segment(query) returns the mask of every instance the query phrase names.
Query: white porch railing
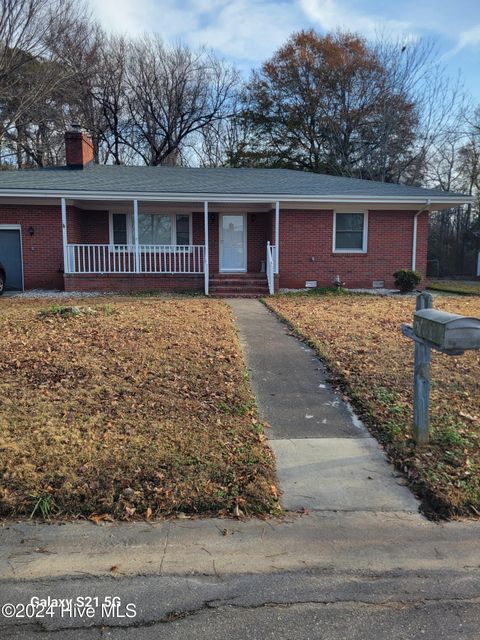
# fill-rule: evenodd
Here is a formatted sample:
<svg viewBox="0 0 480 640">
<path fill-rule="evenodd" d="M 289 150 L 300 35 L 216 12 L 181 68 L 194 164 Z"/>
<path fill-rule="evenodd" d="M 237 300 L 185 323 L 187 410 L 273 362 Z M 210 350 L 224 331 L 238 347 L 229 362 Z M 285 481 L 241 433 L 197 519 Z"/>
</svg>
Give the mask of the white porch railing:
<svg viewBox="0 0 480 640">
<path fill-rule="evenodd" d="M 266 270 L 268 286 L 270 295 L 273 295 L 275 286 L 274 284 L 275 264 L 275 257 L 276 255 L 275 246 L 271 245 L 270 242 L 267 242 L 266 265 Z"/>
<path fill-rule="evenodd" d="M 135 273 L 150 274 L 203 274 L 205 267 L 205 245 L 125 245 L 67 244 L 66 273 L 75 274 L 131 274 Z"/>
</svg>

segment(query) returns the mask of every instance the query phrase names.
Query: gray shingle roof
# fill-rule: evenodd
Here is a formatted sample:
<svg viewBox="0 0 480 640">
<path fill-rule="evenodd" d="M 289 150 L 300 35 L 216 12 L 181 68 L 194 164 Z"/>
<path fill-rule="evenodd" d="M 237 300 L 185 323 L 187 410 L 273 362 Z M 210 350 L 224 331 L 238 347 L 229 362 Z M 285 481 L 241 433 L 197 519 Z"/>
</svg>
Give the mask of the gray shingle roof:
<svg viewBox="0 0 480 640">
<path fill-rule="evenodd" d="M 53 168 L 0 172 L 0 192 L 19 190 L 31 192 L 42 191 L 77 193 L 87 192 L 129 194 L 134 193 L 200 195 L 249 195 L 285 197 L 292 196 L 304 196 L 309 199 L 330 197 L 381 198 L 396 199 L 411 198 L 456 199 L 463 203 L 470 198 L 461 194 L 432 189 L 391 184 L 283 169 L 252 169 L 121 166 L 91 165 L 85 169 Z"/>
</svg>

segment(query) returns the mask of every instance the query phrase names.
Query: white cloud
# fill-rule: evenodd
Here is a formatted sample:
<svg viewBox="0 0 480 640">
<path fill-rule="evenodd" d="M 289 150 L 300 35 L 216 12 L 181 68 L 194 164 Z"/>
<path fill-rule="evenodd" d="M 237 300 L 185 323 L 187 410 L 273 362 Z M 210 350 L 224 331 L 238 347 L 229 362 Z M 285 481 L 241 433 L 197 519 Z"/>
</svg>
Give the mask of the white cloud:
<svg viewBox="0 0 480 640">
<path fill-rule="evenodd" d="M 107 31 L 120 33 L 128 35 L 137 35 L 147 32 L 157 32 L 167 40 L 174 40 L 190 30 L 198 28 L 199 11 L 192 9 L 190 5 L 195 4 L 201 12 L 201 4 L 206 4 L 205 0 L 196 0 L 183 6 L 174 0 L 129 0 L 89 0 L 91 6 L 96 17 Z M 214 0 L 210 4 L 214 4 Z"/>
<path fill-rule="evenodd" d="M 458 43 L 458 48 L 461 49 L 468 46 L 475 46 L 480 45 L 480 24 L 478 24 L 473 27 L 467 30 L 463 31 L 459 34 Z"/>
<path fill-rule="evenodd" d="M 293 4 L 281 3 L 273 1 L 257 0 L 235 0 L 234 2 L 226 1 L 216 13 L 212 20 L 201 29 L 190 36 L 191 43 L 200 44 L 206 44 L 216 49 L 224 55 L 242 60 L 252 61 L 261 60 L 271 55 L 274 49 L 280 46 L 294 30 L 301 28 L 301 15 Z"/>
<path fill-rule="evenodd" d="M 138 34 L 145 30 L 146 23 L 145 19 L 151 11 L 151 0 L 138 0 L 134 3 L 129 0 L 89 0 L 94 15 L 107 31 L 125 34 Z"/>
<path fill-rule="evenodd" d="M 215 49 L 220 55 L 235 59 L 241 65 L 249 65 L 267 57 L 288 38 L 292 31 L 300 29 L 304 24 L 305 18 L 295 1 L 289 2 L 280 2 L 273 0 L 89 0 L 95 14 L 103 26 L 109 31 L 133 35 L 137 35 L 147 31 L 157 32 L 167 41 L 171 42 L 180 40 L 194 46 L 204 45 Z"/>
<path fill-rule="evenodd" d="M 447 60 L 453 57 L 464 49 L 468 47 L 480 47 L 480 23 L 471 28 L 466 30 L 461 31 L 458 36 L 456 45 L 442 56 L 442 59 Z"/>
<path fill-rule="evenodd" d="M 397 11 L 395 19 L 387 5 L 380 14 L 365 8 L 369 3 L 353 0 L 89 0 L 95 14 L 101 23 L 108 31 L 136 35 L 146 32 L 157 32 L 168 42 L 182 41 L 194 47 L 203 45 L 214 48 L 219 54 L 232 60 L 241 68 L 247 69 L 270 56 L 295 31 L 312 26 L 324 32 L 345 29 L 370 37 L 380 34 L 385 37 L 412 39 L 425 28 L 425 16 L 418 9 L 417 0 L 406 0 L 408 9 L 403 12 Z M 463 48 L 480 42 L 480 24 L 459 33 L 457 48 L 450 52 L 452 56 Z M 431 10 L 428 15 L 432 18 Z"/>
<path fill-rule="evenodd" d="M 390 19 L 364 13 L 358 13 L 345 3 L 338 0 L 299 0 L 299 4 L 308 18 L 319 25 L 324 31 L 333 31 L 339 28 L 359 33 L 368 37 L 373 37 L 376 33 L 381 32 L 395 37 L 409 35 L 412 30 L 412 26 L 409 22 Z"/>
</svg>

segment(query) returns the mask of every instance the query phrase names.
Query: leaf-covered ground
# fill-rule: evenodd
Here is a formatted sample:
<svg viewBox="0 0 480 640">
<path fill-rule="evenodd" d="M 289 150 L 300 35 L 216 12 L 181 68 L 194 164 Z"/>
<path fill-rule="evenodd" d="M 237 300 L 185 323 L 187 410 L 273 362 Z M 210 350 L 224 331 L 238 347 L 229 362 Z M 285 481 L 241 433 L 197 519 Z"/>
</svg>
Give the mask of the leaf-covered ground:
<svg viewBox="0 0 480 640">
<path fill-rule="evenodd" d="M 431 443 L 422 449 L 414 449 L 412 442 L 412 391 L 413 343 L 400 334 L 400 323 L 411 323 L 415 304 L 414 297 L 383 297 L 348 295 L 287 295 L 268 298 L 267 304 L 293 327 L 296 332 L 307 339 L 329 365 L 333 378 L 343 387 L 375 434 L 384 444 L 392 460 L 406 472 L 416 490 L 424 499 L 425 510 L 444 516 L 461 515 L 480 516 L 480 351 L 471 351 L 460 357 L 452 357 L 433 352 L 432 363 L 431 426 Z M 447 311 L 480 317 L 480 298 L 436 297 L 433 306 Z"/>
<path fill-rule="evenodd" d="M 156 517 L 181 512 L 193 514 L 271 513 L 276 508 L 276 492 L 272 455 L 266 444 L 245 375 L 245 368 L 229 308 L 220 301 L 187 298 L 157 299 L 108 298 L 107 305 L 100 299 L 62 301 L 62 305 L 80 305 L 82 314 L 62 313 L 62 307 L 46 308 L 49 302 L 3 298 L 0 304 L 0 514 L 4 515 L 87 516 L 98 518 Z"/>
<path fill-rule="evenodd" d="M 427 284 L 428 289 L 452 293 L 456 293 L 464 295 L 480 295 L 480 282 L 448 280 L 429 280 Z"/>
</svg>

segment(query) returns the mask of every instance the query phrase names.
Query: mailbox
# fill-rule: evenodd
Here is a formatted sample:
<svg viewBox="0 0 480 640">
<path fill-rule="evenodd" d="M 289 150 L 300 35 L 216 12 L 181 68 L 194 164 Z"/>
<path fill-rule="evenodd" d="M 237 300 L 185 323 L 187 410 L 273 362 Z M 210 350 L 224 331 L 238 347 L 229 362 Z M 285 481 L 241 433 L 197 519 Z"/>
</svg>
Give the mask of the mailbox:
<svg viewBox="0 0 480 640">
<path fill-rule="evenodd" d="M 414 321 L 413 328 L 415 335 L 425 340 L 443 350 L 457 350 L 480 349 L 480 319 L 445 312 L 430 308 L 416 311 L 414 315 Z"/>
</svg>

